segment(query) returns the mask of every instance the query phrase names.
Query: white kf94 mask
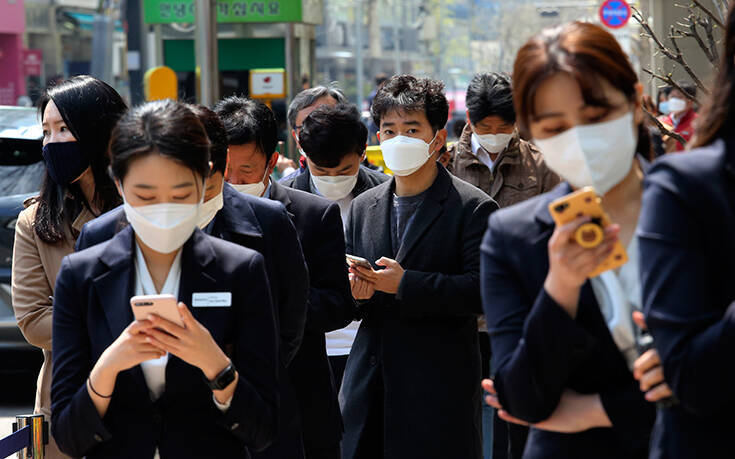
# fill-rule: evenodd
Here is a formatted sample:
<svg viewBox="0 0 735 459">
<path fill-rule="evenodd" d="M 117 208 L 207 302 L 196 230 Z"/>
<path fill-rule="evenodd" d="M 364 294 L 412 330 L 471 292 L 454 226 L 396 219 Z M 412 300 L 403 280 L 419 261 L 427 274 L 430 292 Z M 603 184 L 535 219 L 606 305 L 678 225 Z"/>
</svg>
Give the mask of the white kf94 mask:
<svg viewBox="0 0 735 459">
<path fill-rule="evenodd" d="M 200 212 L 204 193 L 202 187 L 202 197 L 197 204 L 163 203 L 133 207 L 126 201 L 123 192 L 124 210 L 125 214 L 135 233 L 145 245 L 160 253 L 171 253 L 182 247 L 195 230 L 199 221 Z"/>
<path fill-rule="evenodd" d="M 558 135 L 545 139 L 534 139 L 534 143 L 539 147 L 546 163 L 551 169 L 576 188 L 592 186 L 598 195 L 604 195 L 625 178 L 631 169 L 636 150 L 638 138 L 635 129 L 633 111 L 613 120 L 587 125 L 576 126 Z"/>
<path fill-rule="evenodd" d="M 350 194 L 357 182 L 357 174 L 353 175 L 327 176 L 318 176 L 311 174 L 312 182 L 320 194 L 326 198 L 335 201 L 343 198 Z"/>
<path fill-rule="evenodd" d="M 434 153 L 429 151 L 431 143 L 437 138 L 438 130 L 431 142 L 427 143 L 421 139 L 400 135 L 381 142 L 380 146 L 386 166 L 397 176 L 407 176 L 413 173 L 422 167 Z"/>
</svg>

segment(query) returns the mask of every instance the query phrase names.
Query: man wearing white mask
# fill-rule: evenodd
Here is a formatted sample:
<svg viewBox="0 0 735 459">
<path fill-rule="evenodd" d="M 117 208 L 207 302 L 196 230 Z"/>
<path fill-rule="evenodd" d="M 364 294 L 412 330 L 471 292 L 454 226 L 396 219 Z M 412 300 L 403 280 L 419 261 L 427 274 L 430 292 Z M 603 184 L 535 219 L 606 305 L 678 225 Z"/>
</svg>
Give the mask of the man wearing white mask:
<svg viewBox="0 0 735 459">
<path fill-rule="evenodd" d="M 347 253 L 364 258 L 374 265 L 370 268 L 350 264 L 350 278 L 353 296 L 358 302 L 358 311 L 362 321 L 348 361 L 340 395 L 340 403 L 344 420 L 343 458 L 422 457 L 446 457 L 477 458 L 481 455 L 480 389 L 475 387 L 481 372 L 476 318 L 481 312 L 479 289 L 479 247 L 489 214 L 499 206 L 479 189 L 449 174 L 436 160 L 447 134 L 448 104 L 441 81 L 402 75 L 392 77 L 377 92 L 371 108 L 374 123 L 378 125 L 383 157 L 394 178 L 362 194 L 353 201 L 347 222 Z"/>
<path fill-rule="evenodd" d="M 306 155 L 308 168 L 300 175 L 285 179 L 278 183 L 303 191 L 326 197 L 339 205 L 344 225 L 351 202 L 362 193 L 388 180 L 388 176 L 361 165 L 365 152 L 367 137 L 367 129 L 360 119 L 360 115 L 355 105 L 340 104 L 336 106 L 324 105 L 316 109 L 301 122 L 300 139 L 302 149 Z M 327 352 L 337 391 L 339 391 L 347 359 L 359 325 L 356 320 L 345 328 L 327 333 L 326 338 Z"/>
<path fill-rule="evenodd" d="M 265 451 L 254 455 L 255 459 L 272 458 L 321 458 L 338 459 L 340 454 L 341 422 L 338 405 L 325 349 L 325 332 L 345 328 L 355 316 L 355 306 L 351 296 L 345 261 L 344 234 L 338 205 L 327 199 L 270 181 L 269 176 L 277 158 L 277 124 L 273 112 L 261 102 L 237 97 L 231 97 L 219 103 L 215 109 L 226 127 L 229 145 L 229 162 L 226 180 L 246 192 L 253 192 L 252 188 L 242 189 L 258 183 L 257 192 L 269 199 L 280 202 L 285 206 L 297 231 L 309 272 L 309 287 L 307 319 L 302 343 L 284 378 L 292 382 L 300 410 L 298 416 L 292 418 L 300 419 L 305 455 L 297 456 L 283 451 L 280 439 Z M 286 256 L 280 262 L 287 265 L 292 260 Z"/>
<path fill-rule="evenodd" d="M 668 115 L 661 117 L 660 121 L 667 127 L 671 128 L 675 132 L 682 136 L 687 142 L 693 137 L 695 130 L 695 123 L 697 118 L 697 114 L 695 108 L 696 104 L 693 100 L 696 96 L 696 85 L 681 83 L 678 88 L 672 88 L 667 102 L 669 111 Z M 666 142 L 666 152 L 679 152 L 685 149 L 684 145 L 672 138 L 668 138 Z"/>
<path fill-rule="evenodd" d="M 538 149 L 528 142 L 520 138 L 516 124 L 516 116 L 513 104 L 512 82 L 509 76 L 496 73 L 481 73 L 474 76 L 469 85 L 466 93 L 467 123 L 458 142 L 450 150 L 453 155 L 453 161 L 449 170 L 456 176 L 480 188 L 497 201 L 501 208 L 509 206 L 550 190 L 560 182 L 559 177 L 546 166 Z"/>
</svg>

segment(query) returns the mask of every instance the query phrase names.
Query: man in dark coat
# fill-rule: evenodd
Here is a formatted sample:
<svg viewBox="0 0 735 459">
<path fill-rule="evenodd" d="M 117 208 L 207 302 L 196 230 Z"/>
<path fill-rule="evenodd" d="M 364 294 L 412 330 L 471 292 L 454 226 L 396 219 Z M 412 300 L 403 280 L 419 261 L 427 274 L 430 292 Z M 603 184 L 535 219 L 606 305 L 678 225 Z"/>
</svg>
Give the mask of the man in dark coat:
<svg viewBox="0 0 735 459">
<path fill-rule="evenodd" d="M 245 192 L 253 192 L 252 184 L 261 185 L 259 196 L 283 203 L 298 233 L 310 276 L 307 319 L 301 347 L 283 377 L 292 382 L 298 402 L 300 430 L 304 445 L 297 454 L 291 449 L 290 438 L 277 439 L 273 446 L 256 457 L 277 459 L 305 457 L 309 459 L 338 457 L 342 428 L 339 409 L 325 348 L 325 332 L 343 328 L 351 322 L 355 315 L 355 304 L 351 297 L 345 259 L 344 234 L 338 205 L 329 200 L 272 182 L 269 177 L 277 160 L 277 125 L 273 113 L 262 103 L 233 96 L 219 103 L 215 109 L 222 119 L 228 132 L 229 150 L 229 166 L 225 179 L 235 187 L 244 187 Z M 285 257 L 281 262 L 286 264 L 291 262 Z"/>
<path fill-rule="evenodd" d="M 448 106 L 441 82 L 404 75 L 391 78 L 377 93 L 372 108 L 373 119 L 380 128 L 381 147 L 386 164 L 396 174 L 395 178 L 364 193 L 353 201 L 347 224 L 347 252 L 376 263 L 371 269 L 350 265 L 351 288 L 363 319 L 348 362 L 340 397 L 345 427 L 342 458 L 481 458 L 480 417 L 480 356 L 478 342 L 477 319 L 482 310 L 479 286 L 479 246 L 489 214 L 497 208 L 497 204 L 479 189 L 450 175 L 436 160 L 436 155 L 445 141 Z"/>
</svg>

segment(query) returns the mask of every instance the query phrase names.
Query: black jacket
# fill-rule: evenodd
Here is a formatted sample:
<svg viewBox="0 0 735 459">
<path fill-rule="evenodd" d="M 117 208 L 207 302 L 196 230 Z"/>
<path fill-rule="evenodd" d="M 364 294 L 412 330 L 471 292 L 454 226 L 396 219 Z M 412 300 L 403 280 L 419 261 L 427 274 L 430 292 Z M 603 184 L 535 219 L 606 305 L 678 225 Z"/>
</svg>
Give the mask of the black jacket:
<svg viewBox="0 0 735 459">
<path fill-rule="evenodd" d="M 291 383 L 286 367 L 296 355 L 303 338 L 306 315 L 309 279 L 297 233 L 284 207 L 279 203 L 239 193 L 226 182 L 223 189 L 223 207 L 205 229 L 206 233 L 260 252 L 264 257 L 281 340 L 280 403 L 278 438 L 269 450 L 296 459 L 302 456 L 303 450 L 295 389 Z M 116 232 L 128 224 L 122 207 L 118 207 L 85 225 L 77 241 L 77 251 L 112 238 Z"/>
<path fill-rule="evenodd" d="M 477 188 L 449 174 L 441 165 L 437 164 L 438 175 L 415 214 L 415 219 L 407 229 L 405 241 L 396 256 L 392 251 L 390 215 L 395 179 L 367 191 L 353 201 L 347 224 L 347 249 L 349 253 L 374 261 L 383 256 L 396 259 L 405 270 L 398 293 L 394 295 L 379 292 L 360 307 L 362 322 L 348 360 L 340 395 L 345 431 L 343 442 L 343 458 L 372 457 L 401 458 L 477 458 L 481 456 L 480 397 L 481 370 L 476 319 L 481 312 L 479 285 L 479 246 L 488 216 L 498 206 L 493 200 Z"/>
<path fill-rule="evenodd" d="M 230 408 L 224 414 L 214 405 L 212 394 L 200 370 L 171 355 L 166 368 L 166 389 L 158 401 L 152 402 L 140 365 L 119 373 L 106 417 L 100 418 L 90 397 L 85 383 L 90 371 L 101 355 L 133 320 L 129 299 L 134 295 L 134 232 L 126 227 L 110 241 L 64 258 L 55 287 L 53 332 L 52 432 L 61 451 L 75 457 L 100 458 L 152 458 L 157 446 L 162 458 L 249 457 L 246 447 L 260 449 L 267 446 L 276 435 L 278 395 L 277 366 L 278 340 L 263 259 L 258 253 L 206 235 L 197 229 L 183 247 L 179 300 L 190 306 L 194 317 L 207 328 L 219 346 L 228 351 L 240 376 Z M 192 294 L 197 292 L 232 292 L 232 307 L 208 308 L 191 307 Z"/>
<path fill-rule="evenodd" d="M 646 402 L 623 357 L 611 336 L 589 282 L 583 286 L 576 319 L 572 319 L 544 290 L 543 285 L 549 269 L 547 245 L 555 226 L 548 209 L 550 202 L 572 191 L 566 182 L 551 191 L 492 214 L 482 245 L 482 286 L 483 304 L 491 340 L 495 387 L 504 408 L 514 416 L 533 423 L 547 419 L 557 406 L 563 391 L 567 388 L 586 394 L 598 393 L 614 428 L 589 430 L 575 434 L 561 434 L 531 428 L 523 458 L 645 458 L 655 413 L 654 405 Z"/>
<path fill-rule="evenodd" d="M 280 202 L 285 206 L 296 228 L 310 274 L 310 284 L 306 328 L 301 346 L 289 369 L 301 413 L 303 438 L 307 449 L 333 447 L 338 445 L 342 435 L 342 424 L 335 388 L 325 350 L 325 332 L 343 328 L 351 322 L 356 314 L 349 284 L 345 259 L 344 234 L 338 205 L 324 198 L 283 186 L 278 183 L 271 183 L 270 198 Z"/>
<path fill-rule="evenodd" d="M 328 329 L 307 331 L 305 338 L 306 345 L 302 346 L 291 374 L 293 380 L 303 386 L 303 390 L 297 389 L 302 416 L 304 441 L 307 448 L 332 446 L 340 441 L 342 432 L 342 425 L 335 385 L 332 380 L 328 365 L 324 365 L 326 351 L 322 334 L 335 328 Z M 361 165 L 358 172 L 357 181 L 352 193 L 355 197 L 389 179 L 387 175 L 369 169 Z M 301 174 L 287 178 L 279 183 L 285 186 L 312 194 L 310 171 L 308 167 Z M 317 372 L 312 362 L 318 360 L 320 361 Z M 324 407 L 331 407 L 327 411 Z"/>
<path fill-rule="evenodd" d="M 678 406 L 659 411 L 653 436 L 651 458 L 729 458 L 733 456 L 731 436 L 735 425 L 732 414 L 735 410 L 735 367 L 732 363 L 735 345 L 735 144 L 719 140 L 710 146 L 682 154 L 660 158 L 646 178 L 642 209 L 638 227 L 644 312 L 663 364 L 666 380 L 680 402 Z"/>
<path fill-rule="evenodd" d="M 351 193 L 355 197 L 376 186 L 389 180 L 389 176 L 378 171 L 372 170 L 360 164 L 356 183 Z M 278 182 L 287 187 L 311 193 L 311 175 L 308 166 L 301 174 L 289 176 Z"/>
<path fill-rule="evenodd" d="M 309 282 L 308 273 L 297 234 L 284 208 L 276 203 L 239 193 L 226 182 L 223 189 L 223 207 L 215 216 L 212 222 L 204 229 L 206 233 L 257 251 L 264 256 L 271 289 L 271 295 L 278 312 L 282 359 L 288 364 L 296 353 L 301 343 L 306 317 L 306 303 Z M 119 206 L 84 225 L 75 245 L 76 252 L 111 239 L 118 231 L 128 225 L 123 208 Z"/>
</svg>

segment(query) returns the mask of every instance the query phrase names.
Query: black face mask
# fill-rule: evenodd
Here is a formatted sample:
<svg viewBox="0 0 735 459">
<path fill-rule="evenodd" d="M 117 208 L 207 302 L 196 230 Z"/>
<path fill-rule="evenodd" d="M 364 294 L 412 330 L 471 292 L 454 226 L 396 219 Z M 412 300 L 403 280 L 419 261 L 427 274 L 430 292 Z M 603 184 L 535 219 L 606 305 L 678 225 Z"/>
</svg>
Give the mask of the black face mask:
<svg viewBox="0 0 735 459">
<path fill-rule="evenodd" d="M 67 186 L 72 183 L 75 179 L 79 178 L 90 165 L 89 161 L 81 151 L 78 142 L 63 142 L 49 143 L 44 146 L 42 152 L 49 175 L 58 185 Z"/>
</svg>

